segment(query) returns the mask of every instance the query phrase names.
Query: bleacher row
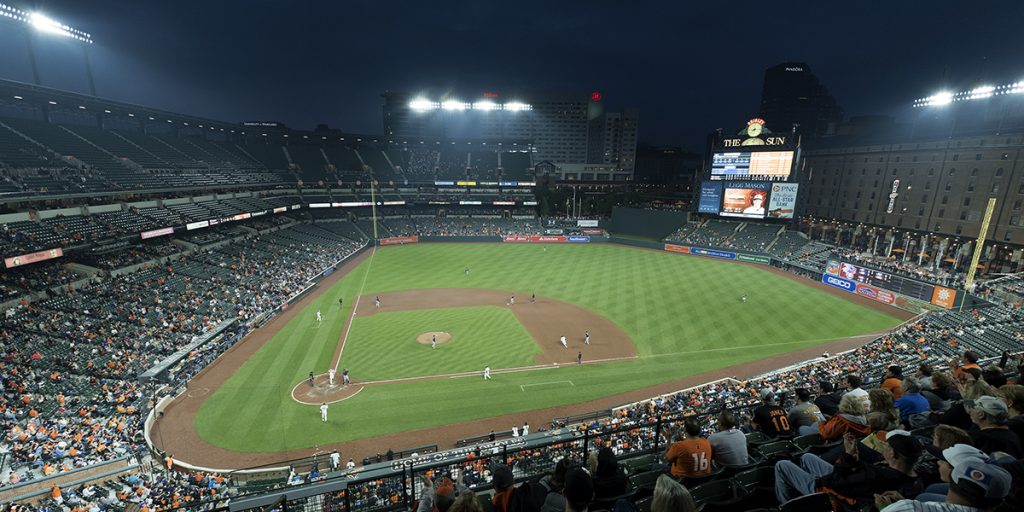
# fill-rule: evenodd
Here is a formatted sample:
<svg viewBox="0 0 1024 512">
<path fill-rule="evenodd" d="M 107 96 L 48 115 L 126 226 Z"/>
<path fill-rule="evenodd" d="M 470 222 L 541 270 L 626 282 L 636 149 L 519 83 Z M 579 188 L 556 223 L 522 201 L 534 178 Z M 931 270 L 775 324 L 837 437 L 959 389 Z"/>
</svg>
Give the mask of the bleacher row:
<svg viewBox="0 0 1024 512">
<path fill-rule="evenodd" d="M 368 182 L 371 177 L 385 184 L 411 181 L 462 180 L 523 181 L 531 178 L 531 153 L 521 151 L 434 149 L 419 147 L 385 147 L 359 142 L 348 144 L 321 139 L 320 143 L 310 142 L 308 135 L 300 142 L 284 144 L 272 143 L 261 137 L 212 139 L 204 135 L 176 136 L 170 133 L 146 133 L 141 131 L 108 129 L 84 125 L 59 125 L 38 120 L 6 117 L 0 119 L 0 197 L 179 188 L 224 188 L 242 185 L 248 188 L 307 187 L 330 187 L 343 183 Z"/>
<path fill-rule="evenodd" d="M 237 319 L 241 325 L 277 308 L 291 295 L 305 286 L 306 281 L 368 244 L 365 236 L 349 222 L 339 220 L 314 224 L 299 224 L 270 231 L 248 233 L 245 239 L 209 250 L 199 249 L 159 266 L 150 266 L 118 277 L 94 277 L 87 287 L 6 309 L 0 329 L 0 382 L 2 386 L 0 409 L 3 437 L 0 447 L 5 462 L 1 470 L 4 484 L 45 476 L 114 457 L 146 450 L 141 435 L 141 419 L 154 403 L 155 386 L 139 383 L 138 375 L 226 319 Z M 213 359 L 201 350 L 191 358 Z"/>
</svg>

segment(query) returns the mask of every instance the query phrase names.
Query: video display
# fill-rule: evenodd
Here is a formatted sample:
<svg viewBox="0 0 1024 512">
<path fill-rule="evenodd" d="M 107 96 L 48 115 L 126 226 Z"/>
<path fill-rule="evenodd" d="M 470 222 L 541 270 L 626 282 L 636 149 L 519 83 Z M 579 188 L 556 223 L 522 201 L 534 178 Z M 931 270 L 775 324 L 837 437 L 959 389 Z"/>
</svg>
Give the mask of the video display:
<svg viewBox="0 0 1024 512">
<path fill-rule="evenodd" d="M 766 189 L 751 186 L 743 187 L 738 187 L 728 183 L 724 189 L 722 205 L 720 215 L 726 216 L 759 219 L 763 219 L 766 214 L 766 206 L 768 193 Z"/>
<path fill-rule="evenodd" d="M 711 180 L 745 179 L 767 181 L 784 181 L 788 179 L 791 173 L 794 155 L 794 151 L 762 151 L 756 152 L 741 151 L 737 152 L 715 152 L 712 159 L 711 174 Z"/>
</svg>

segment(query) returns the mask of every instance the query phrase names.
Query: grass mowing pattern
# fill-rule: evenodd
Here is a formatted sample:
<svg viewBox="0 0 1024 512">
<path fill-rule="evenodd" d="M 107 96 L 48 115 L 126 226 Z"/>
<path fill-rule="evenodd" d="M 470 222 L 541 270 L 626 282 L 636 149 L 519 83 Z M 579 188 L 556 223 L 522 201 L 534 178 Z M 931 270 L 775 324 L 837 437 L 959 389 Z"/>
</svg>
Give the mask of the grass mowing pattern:
<svg viewBox="0 0 1024 512">
<path fill-rule="evenodd" d="M 357 316 L 347 342 L 340 366 L 359 370 L 359 379 L 363 381 L 483 370 L 488 365 L 494 368 L 512 368 L 532 365 L 539 348 L 527 331 L 508 309 L 495 306 L 405 311 L 380 313 L 365 317 Z M 453 339 L 433 349 L 416 341 L 416 335 L 432 331 L 443 331 L 451 334 Z"/>
<path fill-rule="evenodd" d="M 640 355 L 639 360 L 496 376 L 491 382 L 476 378 L 446 379 L 366 387 L 358 396 L 331 406 L 331 422 L 322 425 L 316 408 L 291 401 L 289 390 L 311 370 L 326 371 L 341 332 L 341 324 L 363 281 L 369 262 L 362 264 L 290 322 L 204 404 L 196 419 L 197 432 L 211 444 L 238 451 L 273 451 L 302 448 L 595 399 L 715 369 L 895 326 L 900 320 L 753 266 L 613 245 L 420 244 L 379 249 L 363 294 L 412 289 L 469 287 L 512 290 L 524 300 L 532 292 L 579 305 L 610 318 L 632 337 Z M 342 366 L 351 358 L 386 359 L 400 357 L 393 343 L 367 344 L 355 350 L 346 345 Z M 397 367 L 374 363 L 367 371 L 392 378 L 410 376 Z M 571 392 L 558 385 L 529 386 L 524 393 L 519 385 L 573 380 Z M 325 313 L 324 325 L 315 329 L 317 307 Z M 344 312 L 336 304 L 340 295 L 346 297 Z M 354 375 L 364 378 L 361 368 L 349 365 Z M 259 429 L 237 429 L 238 425 L 259 425 Z M 739 300 L 744 292 L 750 296 L 745 304 Z M 436 326 L 426 330 L 450 330 Z"/>
</svg>

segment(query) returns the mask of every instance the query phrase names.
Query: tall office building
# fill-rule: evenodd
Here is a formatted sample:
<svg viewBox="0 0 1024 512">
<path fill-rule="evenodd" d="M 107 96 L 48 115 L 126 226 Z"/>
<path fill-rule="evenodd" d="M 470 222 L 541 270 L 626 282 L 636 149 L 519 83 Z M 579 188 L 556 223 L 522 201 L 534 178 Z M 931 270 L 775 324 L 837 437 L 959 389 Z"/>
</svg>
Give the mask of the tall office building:
<svg viewBox="0 0 1024 512">
<path fill-rule="evenodd" d="M 789 132 L 797 125 L 797 133 L 812 137 L 826 136 L 834 134 L 843 117 L 843 110 L 811 71 L 807 64 L 795 62 L 787 62 L 768 68 L 765 72 L 761 103 L 761 117 L 770 121 L 776 132 Z"/>
</svg>

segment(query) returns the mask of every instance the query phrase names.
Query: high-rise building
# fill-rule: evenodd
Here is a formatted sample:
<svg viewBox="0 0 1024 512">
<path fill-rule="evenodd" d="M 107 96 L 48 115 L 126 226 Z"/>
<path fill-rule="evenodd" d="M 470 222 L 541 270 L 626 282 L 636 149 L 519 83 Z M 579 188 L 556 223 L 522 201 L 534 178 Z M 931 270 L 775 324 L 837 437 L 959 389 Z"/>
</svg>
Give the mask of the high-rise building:
<svg viewBox="0 0 1024 512">
<path fill-rule="evenodd" d="M 573 94 L 528 94 L 520 95 L 489 93 L 467 96 L 449 94 L 441 96 L 419 95 L 397 92 L 384 92 L 383 118 L 386 137 L 398 143 L 426 140 L 486 141 L 490 144 L 532 144 L 534 162 L 548 162 L 556 166 L 570 165 L 599 164 L 604 168 L 631 172 L 634 167 L 639 114 L 636 110 L 628 109 L 621 113 L 604 112 L 604 99 L 600 92 Z"/>
<path fill-rule="evenodd" d="M 843 117 L 843 110 L 805 63 L 787 62 L 768 68 L 765 72 L 761 103 L 761 117 L 771 121 L 777 132 L 790 132 L 796 124 L 796 132 L 805 136 L 818 137 L 834 134 Z"/>
</svg>

